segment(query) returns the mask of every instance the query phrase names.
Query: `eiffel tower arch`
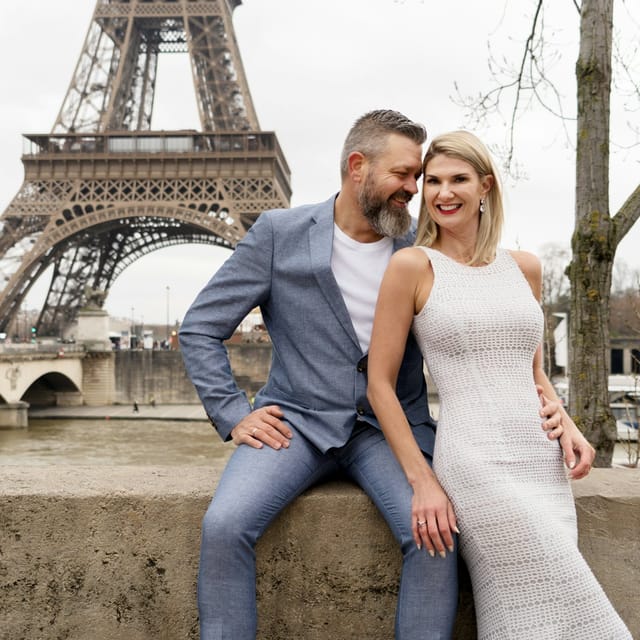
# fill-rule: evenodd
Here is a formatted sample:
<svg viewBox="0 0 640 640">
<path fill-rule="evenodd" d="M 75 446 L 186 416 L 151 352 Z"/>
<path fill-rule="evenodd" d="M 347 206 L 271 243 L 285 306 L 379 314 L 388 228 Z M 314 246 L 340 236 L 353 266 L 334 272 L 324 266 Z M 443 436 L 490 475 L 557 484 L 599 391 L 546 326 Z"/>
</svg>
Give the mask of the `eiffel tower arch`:
<svg viewBox="0 0 640 640">
<path fill-rule="evenodd" d="M 52 279 L 36 326 L 40 334 L 61 335 L 89 300 L 104 299 L 116 278 L 136 259 L 166 246 L 190 243 L 216 244 L 232 250 L 264 209 L 288 206 L 291 193 L 289 168 L 274 133 L 260 131 L 232 25 L 232 13 L 242 0 L 97 0 L 92 20 L 72 79 L 51 133 L 24 136 L 24 182 L 0 219 L 0 332 L 12 324 L 29 289 L 46 270 L 52 268 Z M 189 53 L 201 130 L 151 131 L 158 56 L 171 53 Z"/>
</svg>

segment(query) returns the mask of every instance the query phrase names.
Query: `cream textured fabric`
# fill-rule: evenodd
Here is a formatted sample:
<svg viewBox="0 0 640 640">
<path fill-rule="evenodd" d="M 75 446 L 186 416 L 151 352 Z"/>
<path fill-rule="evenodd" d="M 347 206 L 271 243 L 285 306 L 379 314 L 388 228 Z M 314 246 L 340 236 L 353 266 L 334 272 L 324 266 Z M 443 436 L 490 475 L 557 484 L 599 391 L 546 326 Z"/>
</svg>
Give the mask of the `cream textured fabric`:
<svg viewBox="0 0 640 640">
<path fill-rule="evenodd" d="M 484 267 L 471 267 L 459 264 L 436 250 L 424 248 L 434 268 L 434 285 L 426 305 L 414 318 L 413 329 L 441 398 L 434 461 L 435 472 L 454 505 L 460 529 L 460 549 L 472 577 L 479 640 L 631 640 L 631 636 L 610 603 L 577 548 L 575 509 L 558 442 L 549 440 L 542 429 L 537 395 L 532 374 L 532 359 L 542 336 L 542 313 L 521 270 L 508 251 L 499 250 L 495 261 Z"/>
</svg>

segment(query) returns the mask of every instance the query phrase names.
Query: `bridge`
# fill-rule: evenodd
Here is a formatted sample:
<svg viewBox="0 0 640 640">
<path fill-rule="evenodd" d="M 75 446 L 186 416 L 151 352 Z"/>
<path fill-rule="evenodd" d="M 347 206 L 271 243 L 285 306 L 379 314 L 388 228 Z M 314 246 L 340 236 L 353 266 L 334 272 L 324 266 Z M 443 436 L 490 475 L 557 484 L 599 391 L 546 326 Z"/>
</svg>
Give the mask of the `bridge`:
<svg viewBox="0 0 640 640">
<path fill-rule="evenodd" d="M 83 361 L 87 354 L 83 346 L 56 344 L 47 345 L 35 344 L 22 344 L 20 345 L 0 345 L 0 427 L 16 427 L 27 426 L 28 408 L 31 403 L 64 406 L 83 404 Z"/>
<path fill-rule="evenodd" d="M 159 404 L 171 405 L 200 404 L 195 390 L 186 373 L 180 351 L 146 349 L 113 351 L 109 349 L 95 350 L 83 343 L 71 344 L 24 344 L 0 345 L 0 428 L 28 427 L 29 408 L 51 407 L 131 405 L 134 401 L 144 405 L 152 399 Z M 232 369 L 240 387 L 251 397 L 266 382 L 271 358 L 271 346 L 267 343 L 236 343 L 227 345 Z"/>
</svg>

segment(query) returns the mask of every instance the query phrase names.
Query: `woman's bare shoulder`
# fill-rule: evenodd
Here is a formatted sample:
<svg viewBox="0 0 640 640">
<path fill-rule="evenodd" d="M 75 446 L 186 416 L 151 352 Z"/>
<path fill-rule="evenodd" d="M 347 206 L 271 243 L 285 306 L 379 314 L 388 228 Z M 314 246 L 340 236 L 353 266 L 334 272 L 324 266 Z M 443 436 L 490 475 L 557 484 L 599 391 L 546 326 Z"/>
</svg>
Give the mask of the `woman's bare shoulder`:
<svg viewBox="0 0 640 640">
<path fill-rule="evenodd" d="M 426 252 L 419 247 L 412 246 L 400 249 L 393 254 L 390 261 L 390 265 L 393 264 L 396 269 L 409 271 L 418 270 L 423 271 L 426 265 L 430 264 L 430 260 Z"/>
<path fill-rule="evenodd" d="M 539 258 L 534 254 L 524 251 L 510 251 L 511 255 L 518 265 L 529 284 L 536 299 L 540 301 L 542 293 L 542 267 Z"/>
<path fill-rule="evenodd" d="M 528 277 L 535 277 L 540 275 L 542 267 L 540 259 L 534 254 L 526 251 L 518 250 L 509 250 L 510 254 L 523 272 Z"/>
</svg>

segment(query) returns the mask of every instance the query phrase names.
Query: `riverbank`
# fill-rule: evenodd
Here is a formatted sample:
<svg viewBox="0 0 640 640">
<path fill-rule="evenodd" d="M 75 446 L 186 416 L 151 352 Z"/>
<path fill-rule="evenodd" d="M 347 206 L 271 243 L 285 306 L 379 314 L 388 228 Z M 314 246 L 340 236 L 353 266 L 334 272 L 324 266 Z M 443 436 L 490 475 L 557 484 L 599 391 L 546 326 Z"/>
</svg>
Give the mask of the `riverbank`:
<svg viewBox="0 0 640 640">
<path fill-rule="evenodd" d="M 149 404 L 137 404 L 138 411 L 134 410 L 133 404 L 116 404 L 104 406 L 57 406 L 29 409 L 29 418 L 37 419 L 116 419 L 133 420 L 137 419 L 150 420 L 194 421 L 209 421 L 201 404 L 157 404 L 153 406 Z"/>
</svg>

